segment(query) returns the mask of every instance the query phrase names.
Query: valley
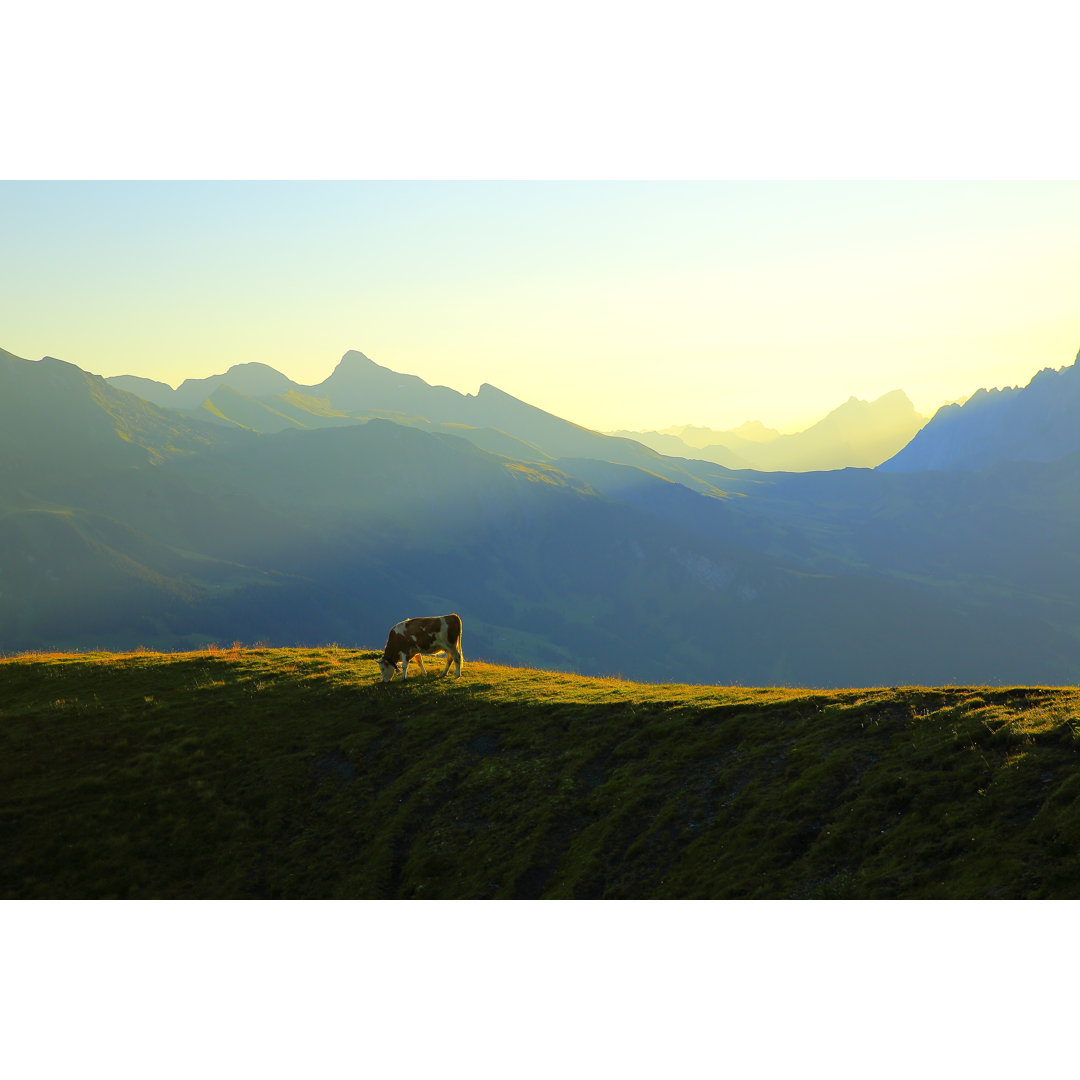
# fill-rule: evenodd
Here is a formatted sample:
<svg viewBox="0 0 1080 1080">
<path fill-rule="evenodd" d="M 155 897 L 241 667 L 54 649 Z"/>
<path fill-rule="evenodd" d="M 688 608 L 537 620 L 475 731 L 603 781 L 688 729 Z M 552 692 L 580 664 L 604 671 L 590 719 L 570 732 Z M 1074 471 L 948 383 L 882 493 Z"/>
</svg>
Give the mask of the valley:
<svg viewBox="0 0 1080 1080">
<path fill-rule="evenodd" d="M 852 468 L 799 474 L 730 469 L 702 459 L 666 456 L 631 439 L 590 432 L 486 385 L 470 396 L 383 368 L 351 351 L 320 387 L 300 387 L 263 365 L 245 365 L 182 396 L 184 408 L 165 407 L 120 388 L 141 383 L 96 377 L 62 361 L 0 357 L 0 595 L 0 652 L 34 649 L 184 649 L 238 641 L 286 646 L 369 646 L 402 616 L 458 610 L 466 620 L 475 654 L 490 661 L 641 680 L 772 686 L 1070 684 L 1080 683 L 1080 454 L 1047 418 L 1047 444 L 1069 452 L 1050 460 L 993 460 L 983 469 Z M 911 445 L 928 445 L 970 414 L 987 426 L 979 395 L 924 426 Z M 1072 387 L 1075 367 L 1041 376 L 1032 416 L 1052 379 Z M 225 418 L 230 401 L 236 417 L 260 420 L 261 428 Z"/>
</svg>

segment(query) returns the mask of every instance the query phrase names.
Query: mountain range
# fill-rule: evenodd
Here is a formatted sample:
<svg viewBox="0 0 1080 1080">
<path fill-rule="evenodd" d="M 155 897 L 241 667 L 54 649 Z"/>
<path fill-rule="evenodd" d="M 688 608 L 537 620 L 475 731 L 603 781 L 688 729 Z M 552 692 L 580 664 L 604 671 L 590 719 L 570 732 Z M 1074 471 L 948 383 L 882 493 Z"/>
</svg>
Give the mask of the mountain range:
<svg viewBox="0 0 1080 1080">
<path fill-rule="evenodd" d="M 881 467 L 887 471 L 906 472 L 929 470 L 979 471 L 1004 462 L 1052 462 L 1080 450 L 1080 353 L 1073 364 L 1058 370 L 1046 368 L 1035 375 L 1026 386 L 977 391 L 962 404 L 946 405 L 935 414 L 931 423 Z"/>
<path fill-rule="evenodd" d="M 753 469 L 763 471 L 818 471 L 852 467 L 874 467 L 888 460 L 909 443 L 926 422 L 902 391 L 896 390 L 870 402 L 853 397 L 806 430 L 792 434 L 782 434 L 753 421 L 728 432 L 693 426 L 673 427 L 661 432 L 618 431 L 612 434 L 634 439 L 664 454 L 708 460 L 732 469 Z"/>
<path fill-rule="evenodd" d="M 463 616 L 465 656 L 656 681 L 817 686 L 1080 681 L 1080 448 L 1069 449 L 1075 418 L 1043 384 L 1072 385 L 1074 369 L 1040 374 L 1027 389 L 986 397 L 1012 403 L 993 428 L 981 396 L 928 422 L 906 449 L 880 467 L 789 474 L 736 470 L 700 458 L 664 455 L 636 440 L 588 431 L 485 384 L 471 396 L 390 370 L 351 350 L 321 385 L 300 387 L 265 365 L 247 364 L 176 388 L 121 375 L 107 380 L 53 357 L 33 362 L 0 351 L 0 652 L 44 648 L 174 648 L 229 641 L 380 646 L 390 625 L 404 616 L 456 610 Z M 936 446 L 964 447 L 960 464 L 946 465 Z M 919 444 L 926 456 L 901 460 Z"/>
<path fill-rule="evenodd" d="M 234 429 L 263 434 L 348 426 L 379 418 L 433 433 L 454 435 L 497 455 L 536 464 L 547 464 L 564 457 L 598 458 L 636 466 L 701 492 L 718 494 L 712 485 L 674 459 L 667 458 L 630 439 L 611 438 L 563 420 L 519 400 L 488 384 L 483 384 L 476 395 L 465 395 L 444 386 L 431 386 L 417 376 L 398 373 L 375 363 L 361 352 L 349 350 L 326 380 L 314 386 L 298 385 L 264 364 L 234 365 L 226 373 L 206 379 L 187 380 L 174 390 L 162 383 L 118 375 L 105 380 L 113 387 L 128 390 L 155 404 L 175 410 L 192 423 L 214 422 Z"/>
</svg>

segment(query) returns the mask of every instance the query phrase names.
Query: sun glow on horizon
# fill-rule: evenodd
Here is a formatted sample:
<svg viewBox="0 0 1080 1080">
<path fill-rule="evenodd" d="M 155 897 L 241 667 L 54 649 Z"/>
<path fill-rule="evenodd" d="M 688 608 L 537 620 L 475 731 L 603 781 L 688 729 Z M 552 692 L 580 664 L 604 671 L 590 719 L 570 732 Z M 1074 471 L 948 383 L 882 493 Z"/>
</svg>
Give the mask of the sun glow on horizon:
<svg viewBox="0 0 1080 1080">
<path fill-rule="evenodd" d="M 545 410 L 596 430 L 658 430 L 679 424 L 731 429 L 753 419 L 784 432 L 803 430 L 852 396 L 870 401 L 899 388 L 923 416 L 982 387 L 1024 385 L 1039 369 L 1070 364 L 1080 344 L 1080 183 L 767 182 L 646 182 L 6 183 L 0 186 L 0 221 L 8 246 L 4 349 L 32 358 L 50 354 L 102 375 L 131 374 L 175 385 L 247 362 L 265 363 L 305 386 L 323 381 L 348 349 L 358 349 L 380 364 L 473 395 L 485 381 Z"/>
</svg>

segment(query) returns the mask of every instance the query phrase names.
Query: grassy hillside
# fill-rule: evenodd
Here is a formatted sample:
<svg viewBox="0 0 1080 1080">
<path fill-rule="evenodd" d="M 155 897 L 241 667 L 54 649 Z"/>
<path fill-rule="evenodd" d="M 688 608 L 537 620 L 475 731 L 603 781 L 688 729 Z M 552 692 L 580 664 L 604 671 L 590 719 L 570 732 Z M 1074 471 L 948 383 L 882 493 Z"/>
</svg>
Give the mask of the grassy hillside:
<svg viewBox="0 0 1080 1080">
<path fill-rule="evenodd" d="M 653 686 L 467 662 L 464 678 L 378 682 L 374 651 L 238 648 L 187 653 L 35 654 L 0 660 L 0 897 L 754 898 L 1080 897 L 1080 690 L 1043 688 L 925 688 L 821 691 Z"/>
</svg>

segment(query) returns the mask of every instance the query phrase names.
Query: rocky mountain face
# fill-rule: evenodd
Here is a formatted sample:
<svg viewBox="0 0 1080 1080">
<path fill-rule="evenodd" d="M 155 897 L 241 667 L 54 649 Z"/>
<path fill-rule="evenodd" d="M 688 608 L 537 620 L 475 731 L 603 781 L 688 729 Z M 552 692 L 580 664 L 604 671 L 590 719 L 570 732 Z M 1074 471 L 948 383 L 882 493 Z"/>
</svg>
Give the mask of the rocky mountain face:
<svg viewBox="0 0 1080 1080">
<path fill-rule="evenodd" d="M 886 472 L 909 472 L 933 470 L 979 471 L 1004 462 L 1052 462 L 1080 450 L 1080 362 L 1058 369 L 1043 369 L 1026 386 L 977 391 L 964 404 L 944 406 L 908 445 L 879 467 Z"/>
</svg>

